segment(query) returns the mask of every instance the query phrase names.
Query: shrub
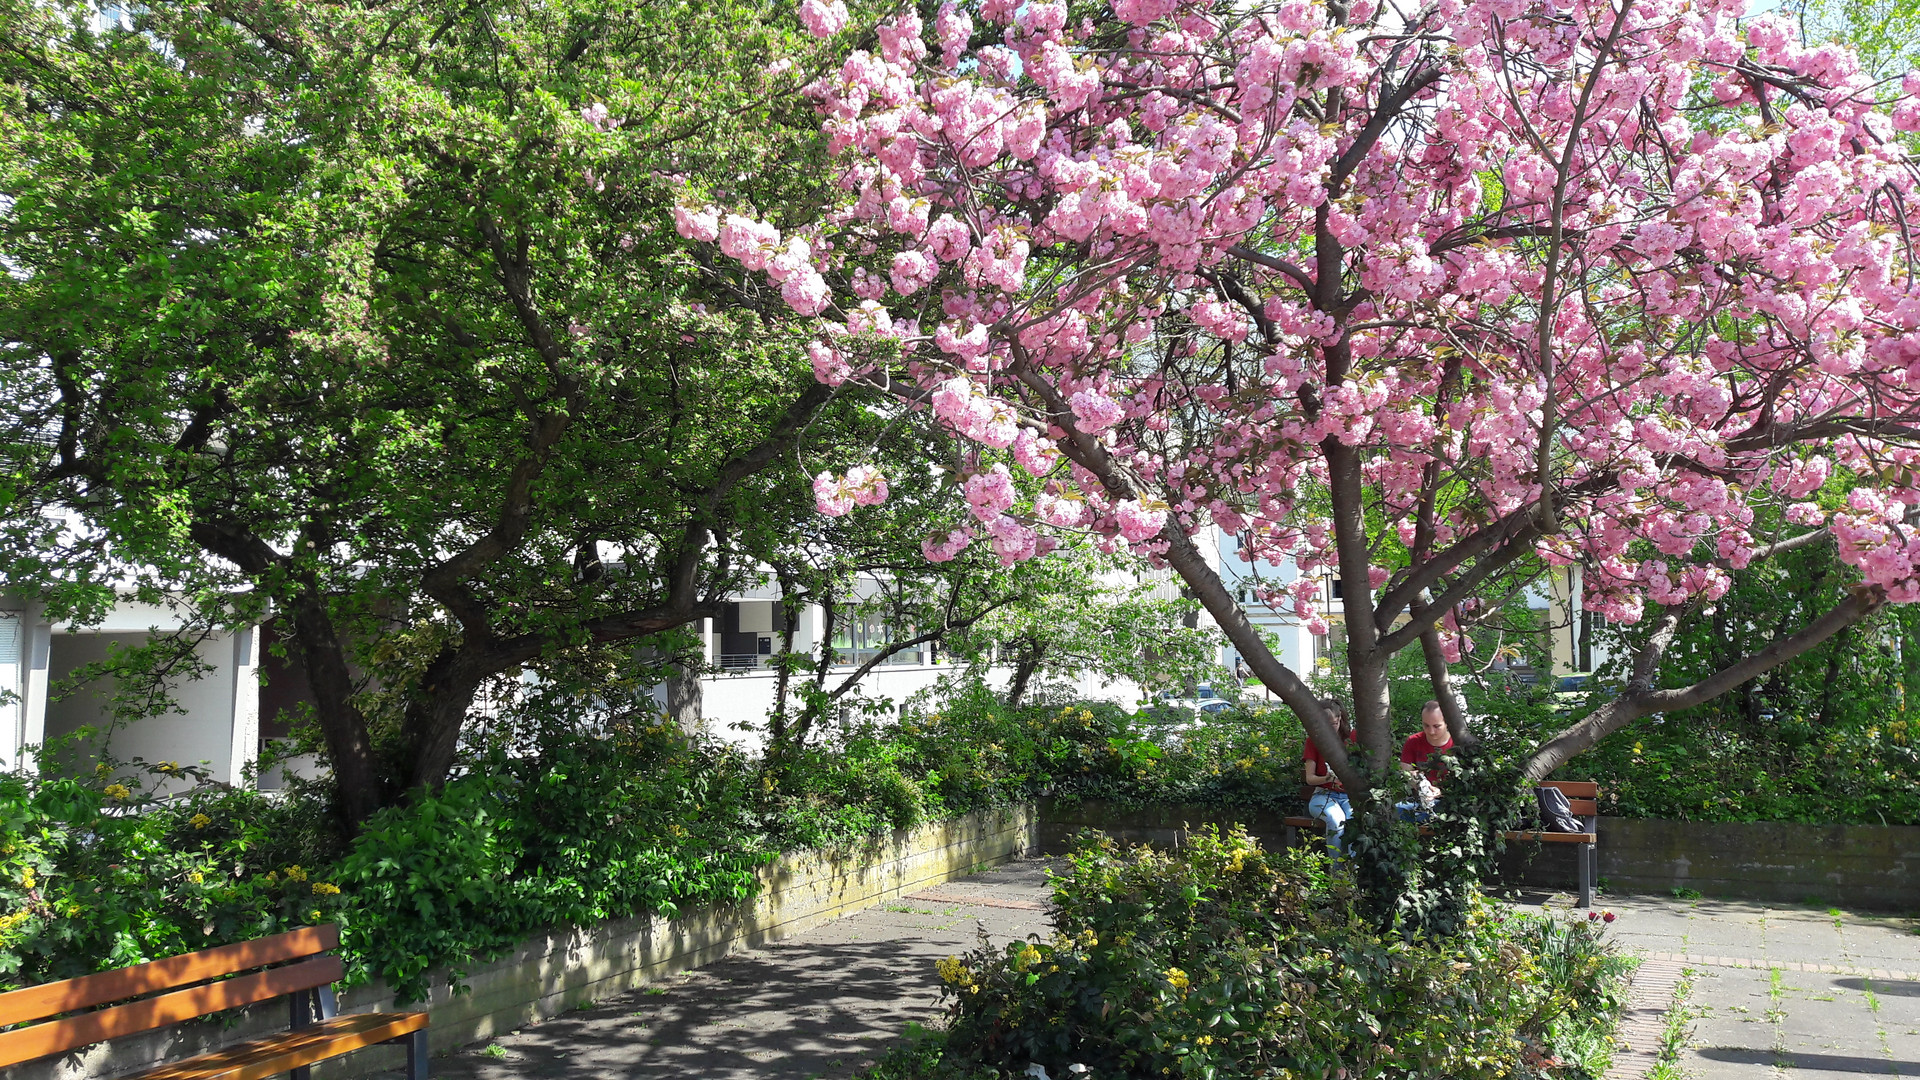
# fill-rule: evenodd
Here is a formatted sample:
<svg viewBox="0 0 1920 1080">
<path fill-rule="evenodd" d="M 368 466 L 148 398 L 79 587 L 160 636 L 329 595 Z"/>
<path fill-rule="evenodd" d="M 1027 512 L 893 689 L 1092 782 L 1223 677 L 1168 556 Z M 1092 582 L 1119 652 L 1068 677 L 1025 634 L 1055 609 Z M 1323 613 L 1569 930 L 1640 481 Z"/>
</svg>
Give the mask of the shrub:
<svg viewBox="0 0 1920 1080">
<path fill-rule="evenodd" d="M 327 869 L 341 850 L 322 798 L 285 800 L 253 791 L 203 783 L 184 796 L 162 799 L 152 793 L 157 780 L 205 781 L 202 771 L 165 762 L 116 770 L 108 766 L 81 777 L 0 776 L 0 989 L 68 978 L 332 919 L 342 905 L 342 892 Z"/>
<path fill-rule="evenodd" d="M 1202 834 L 1177 852 L 1121 851 L 1107 838 L 1086 838 L 1055 889 L 1054 936 L 979 950 L 939 965 L 953 1003 L 941 1068 L 948 1074 L 1023 1075 L 1031 1062 L 1060 1077 L 1081 1065 L 1093 1076 L 1294 1077 L 1428 1077 L 1583 1076 L 1588 1068 L 1556 1061 L 1556 1040 L 1579 1041 L 1593 1024 L 1610 1025 L 1625 965 L 1586 924 L 1521 915 L 1480 900 L 1461 933 L 1442 939 L 1379 930 L 1356 913 L 1351 892 L 1313 855 L 1265 853 L 1242 834 Z"/>
</svg>

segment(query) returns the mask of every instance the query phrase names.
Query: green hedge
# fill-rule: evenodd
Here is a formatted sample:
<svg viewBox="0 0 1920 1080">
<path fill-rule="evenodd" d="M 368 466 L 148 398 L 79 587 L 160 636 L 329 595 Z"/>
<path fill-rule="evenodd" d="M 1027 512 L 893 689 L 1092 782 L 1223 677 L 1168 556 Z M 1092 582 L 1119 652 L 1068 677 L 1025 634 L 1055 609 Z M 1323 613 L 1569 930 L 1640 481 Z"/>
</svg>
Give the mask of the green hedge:
<svg viewBox="0 0 1920 1080">
<path fill-rule="evenodd" d="M 950 1000 L 948 1031 L 937 1056 L 914 1047 L 908 1076 L 1020 1077 L 1035 1063 L 1054 1076 L 1150 1076 L 1213 1077 L 1597 1077 L 1605 1073 L 1630 961 L 1607 945 L 1603 921 L 1530 916 L 1479 901 L 1464 931 L 1439 940 L 1382 931 L 1358 914 L 1350 887 L 1312 852 L 1264 853 L 1243 834 L 1202 833 L 1175 851 L 1121 850 L 1106 837 L 1088 837 L 1055 889 L 1052 938 L 989 946 L 939 964 Z"/>
</svg>

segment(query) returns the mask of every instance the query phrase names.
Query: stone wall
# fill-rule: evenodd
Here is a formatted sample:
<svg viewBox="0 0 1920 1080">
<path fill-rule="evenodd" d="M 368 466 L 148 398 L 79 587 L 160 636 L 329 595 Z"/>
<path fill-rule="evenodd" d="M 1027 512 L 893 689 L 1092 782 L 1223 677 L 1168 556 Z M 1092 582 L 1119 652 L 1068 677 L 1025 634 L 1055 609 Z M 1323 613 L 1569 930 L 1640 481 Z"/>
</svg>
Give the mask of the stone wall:
<svg viewBox="0 0 1920 1080">
<path fill-rule="evenodd" d="M 463 981 L 467 992 L 452 994 L 440 979 L 425 1007 L 432 1011 L 431 1042 L 435 1052 L 491 1037 L 713 961 L 733 951 L 778 940 L 905 894 L 1007 861 L 1037 848 L 1038 816 L 1032 807 L 984 812 L 891 835 L 845 853 L 794 853 L 763 869 L 757 897 L 736 907 L 689 912 L 677 918 L 633 918 L 533 937 L 502 958 L 472 966 Z M 287 1027 L 285 1000 L 273 1000 L 231 1016 L 201 1020 L 101 1044 L 82 1052 L 0 1069 L 0 1080 L 105 1080 Z M 319 1064 L 313 1069 L 317 1080 L 351 1080 L 404 1065 L 403 1050 L 382 1045 Z M 395 1009 L 390 990 L 375 982 L 342 994 L 342 1012 Z"/>
<path fill-rule="evenodd" d="M 1612 892 L 1669 894 L 1675 889 L 1691 889 L 1705 896 L 1796 903 L 1810 902 L 1859 910 L 1912 912 L 1920 909 L 1920 826 L 1818 826 L 1784 823 L 1703 823 L 1602 817 L 1598 826 L 1598 876 Z M 1576 866 L 1570 845 L 1512 845 L 1502 868 L 1512 880 L 1564 888 L 1575 879 Z"/>
</svg>

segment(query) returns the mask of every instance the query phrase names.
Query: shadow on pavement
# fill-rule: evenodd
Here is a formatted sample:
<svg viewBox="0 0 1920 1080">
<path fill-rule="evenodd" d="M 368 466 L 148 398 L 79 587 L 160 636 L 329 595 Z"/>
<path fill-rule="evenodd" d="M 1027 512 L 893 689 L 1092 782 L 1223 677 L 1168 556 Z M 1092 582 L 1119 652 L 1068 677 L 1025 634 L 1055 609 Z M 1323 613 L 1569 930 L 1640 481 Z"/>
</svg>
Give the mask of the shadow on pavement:
<svg viewBox="0 0 1920 1080">
<path fill-rule="evenodd" d="M 1920 997 L 1920 982 L 1913 981 L 1871 978 L 1843 978 L 1834 980 L 1834 985 L 1850 989 L 1873 993 L 1877 995 L 1911 997 Z"/>
<path fill-rule="evenodd" d="M 927 1021 L 940 993 L 933 960 L 958 949 L 898 941 L 787 944 L 730 956 L 679 978 L 572 1012 L 497 1040 L 498 1052 L 468 1051 L 434 1061 L 438 1080 L 506 1080 L 511 1077 L 635 1080 L 658 1077 L 731 1080 L 849 1076 L 898 1039 L 908 1021 Z"/>
<path fill-rule="evenodd" d="M 1875 1058 L 1724 1047 L 1699 1048 L 1695 1053 L 1707 1059 L 1731 1063 L 1773 1066 L 1780 1069 L 1802 1069 L 1882 1075 L 1909 1076 L 1920 1070 L 1920 1062 L 1898 1061 L 1887 1058 Z"/>
</svg>

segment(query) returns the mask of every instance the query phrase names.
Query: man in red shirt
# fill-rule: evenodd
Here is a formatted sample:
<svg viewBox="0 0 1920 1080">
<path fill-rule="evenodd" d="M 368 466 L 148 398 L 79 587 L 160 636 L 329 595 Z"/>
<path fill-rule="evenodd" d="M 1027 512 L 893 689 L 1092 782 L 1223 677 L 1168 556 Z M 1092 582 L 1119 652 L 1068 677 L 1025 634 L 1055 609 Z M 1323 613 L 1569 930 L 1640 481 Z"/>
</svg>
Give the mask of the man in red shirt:
<svg viewBox="0 0 1920 1080">
<path fill-rule="evenodd" d="M 1401 767 L 1409 776 L 1422 778 L 1431 786 L 1434 798 L 1438 798 L 1440 781 L 1446 777 L 1445 766 L 1438 760 L 1429 760 L 1454 750 L 1454 743 L 1439 702 L 1429 700 L 1422 709 L 1422 730 L 1405 740 L 1400 756 Z M 1395 804 L 1402 818 L 1422 819 L 1430 812 L 1432 800 L 1418 800 Z"/>
</svg>

